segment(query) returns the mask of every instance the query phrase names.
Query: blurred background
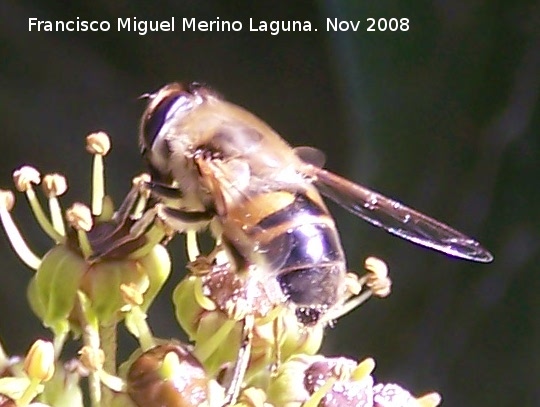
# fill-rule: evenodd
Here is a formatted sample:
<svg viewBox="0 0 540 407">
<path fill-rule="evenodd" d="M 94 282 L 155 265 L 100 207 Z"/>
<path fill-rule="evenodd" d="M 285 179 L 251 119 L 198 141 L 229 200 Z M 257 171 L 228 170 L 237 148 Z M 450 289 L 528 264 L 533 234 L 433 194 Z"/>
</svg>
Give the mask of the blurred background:
<svg viewBox="0 0 540 407">
<path fill-rule="evenodd" d="M 540 126 L 540 2 L 528 1 L 363 1 L 267 2 L 244 3 L 240 8 L 221 1 L 86 1 L 56 2 L 2 0 L 0 6 L 0 110 L 1 136 L 0 187 L 12 189 L 11 172 L 22 164 L 32 164 L 44 172 L 66 173 L 70 188 L 62 203 L 89 201 L 91 160 L 84 150 L 84 136 L 94 130 L 108 131 L 114 147 L 107 158 L 107 190 L 119 203 L 129 188 L 131 177 L 143 170 L 136 139 L 139 118 L 145 104 L 136 98 L 173 80 L 204 81 L 234 102 L 264 118 L 293 145 L 312 145 L 327 153 L 327 168 L 398 199 L 477 238 L 494 253 L 495 261 L 489 266 L 462 261 L 406 243 L 370 226 L 335 205 L 330 205 L 339 227 L 351 270 L 361 270 L 364 258 L 372 254 L 387 261 L 394 284 L 390 298 L 372 301 L 339 321 L 327 334 L 324 353 L 361 358 L 372 355 L 377 361 L 376 377 L 379 381 L 400 383 L 417 394 L 432 390 L 441 392 L 446 406 L 533 406 L 540 400 L 540 277 L 539 270 Z M 49 336 L 27 307 L 24 293 L 31 274 L 11 250 L 5 237 L 0 240 L 0 334 L 9 353 L 24 353 L 36 336 Z M 106 33 L 41 33 L 27 31 L 30 16 L 45 20 L 109 20 L 114 28 Z M 159 337 L 181 337 L 166 293 L 151 307 L 150 324 Z M 318 31 L 273 34 L 248 32 L 248 18 L 256 20 L 309 20 Z M 13 214 L 35 251 L 42 254 L 51 244 L 38 228 L 21 194 Z M 242 20 L 245 29 L 239 33 L 179 31 L 181 18 Z M 176 16 L 177 32 L 154 33 L 116 32 L 117 17 L 163 21 Z M 368 18 L 410 18 L 409 32 L 366 32 Z M 169 293 L 182 276 L 185 259 L 181 236 L 169 246 L 175 255 L 175 273 L 166 287 Z M 326 18 L 361 21 L 360 30 L 334 33 L 326 31 Z M 131 349 L 135 343 L 127 337 L 124 347 Z"/>
</svg>

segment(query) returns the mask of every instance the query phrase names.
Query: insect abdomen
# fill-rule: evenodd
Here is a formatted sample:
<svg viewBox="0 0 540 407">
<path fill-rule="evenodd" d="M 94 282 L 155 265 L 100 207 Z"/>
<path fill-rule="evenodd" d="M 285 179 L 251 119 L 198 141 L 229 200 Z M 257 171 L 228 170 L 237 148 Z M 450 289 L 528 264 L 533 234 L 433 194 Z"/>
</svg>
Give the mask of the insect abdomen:
<svg viewBox="0 0 540 407">
<path fill-rule="evenodd" d="M 344 255 L 335 225 L 323 203 L 310 198 L 306 192 L 296 192 L 290 198 L 290 203 L 278 210 L 267 215 L 248 231 L 249 238 L 258 242 L 257 253 L 263 260 L 266 266 L 277 279 L 284 293 L 298 308 L 297 316 L 304 324 L 311 324 L 318 320 L 319 315 L 338 302 L 342 295 L 344 289 L 343 285 L 346 268 Z"/>
</svg>

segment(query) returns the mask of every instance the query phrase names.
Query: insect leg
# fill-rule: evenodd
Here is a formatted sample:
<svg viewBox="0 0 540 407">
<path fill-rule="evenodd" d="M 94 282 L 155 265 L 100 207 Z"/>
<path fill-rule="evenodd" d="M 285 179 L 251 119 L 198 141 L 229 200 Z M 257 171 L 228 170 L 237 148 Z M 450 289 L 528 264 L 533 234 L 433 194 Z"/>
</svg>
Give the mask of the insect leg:
<svg viewBox="0 0 540 407">
<path fill-rule="evenodd" d="M 143 181 L 142 187 L 147 189 L 151 191 L 151 193 L 164 199 L 179 199 L 183 197 L 183 193 L 180 188 L 164 184 L 159 182 L 153 181 Z"/>
<path fill-rule="evenodd" d="M 124 224 L 132 212 L 136 205 L 138 199 L 142 193 L 140 187 L 134 184 L 124 199 L 122 203 L 114 215 L 114 219 L 119 225 Z"/>
<path fill-rule="evenodd" d="M 140 229 L 140 231 L 130 231 L 138 223 L 141 218 L 141 212 L 140 206 L 141 202 L 146 202 L 146 197 L 144 192 L 140 187 L 138 182 L 134 181 L 133 186 L 124 199 L 118 210 L 114 213 L 112 218 L 113 222 L 109 222 L 110 225 L 114 225 L 114 228 L 102 236 L 92 236 L 91 244 L 94 250 L 92 257 L 94 259 L 113 253 L 116 249 L 130 241 L 136 245 L 135 241 L 140 238 L 147 229 L 150 224 L 145 218 L 141 223 L 145 223 L 145 227 Z M 129 232 L 126 236 L 126 228 L 129 228 Z"/>
<path fill-rule="evenodd" d="M 254 322 L 254 314 L 248 314 L 244 319 L 244 323 L 242 335 L 242 342 L 238 353 L 237 358 L 227 390 L 224 406 L 230 406 L 236 404 L 245 376 L 250 358 L 252 345 Z"/>
</svg>

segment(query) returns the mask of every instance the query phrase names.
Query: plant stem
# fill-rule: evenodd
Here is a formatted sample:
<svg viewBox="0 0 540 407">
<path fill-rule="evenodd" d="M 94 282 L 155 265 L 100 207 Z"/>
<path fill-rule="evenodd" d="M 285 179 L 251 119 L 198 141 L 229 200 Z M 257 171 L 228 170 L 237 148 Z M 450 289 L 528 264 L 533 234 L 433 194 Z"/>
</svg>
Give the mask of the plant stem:
<svg viewBox="0 0 540 407">
<path fill-rule="evenodd" d="M 83 341 L 84 345 L 95 351 L 100 350 L 100 336 L 98 332 L 99 328 L 96 320 L 88 308 L 87 299 L 84 295 L 79 292 L 79 297 L 76 306 L 79 310 L 82 317 L 83 335 Z M 88 376 L 89 393 L 91 402 L 91 407 L 103 407 L 101 403 L 102 396 L 101 391 L 101 386 L 99 374 L 98 372 L 92 369 Z"/>
<path fill-rule="evenodd" d="M 40 384 L 40 380 L 38 379 L 31 379 L 29 386 L 28 386 L 19 400 L 17 400 L 17 406 L 26 406 L 35 398 L 38 393 L 37 389 Z"/>
<path fill-rule="evenodd" d="M 110 324 L 100 326 L 99 334 L 101 346 L 105 357 L 103 367 L 104 371 L 112 375 L 116 375 L 116 362 L 117 340 L 117 325 L 115 322 Z M 110 406 L 113 399 L 113 392 L 107 387 L 102 384 L 102 406 Z"/>
</svg>

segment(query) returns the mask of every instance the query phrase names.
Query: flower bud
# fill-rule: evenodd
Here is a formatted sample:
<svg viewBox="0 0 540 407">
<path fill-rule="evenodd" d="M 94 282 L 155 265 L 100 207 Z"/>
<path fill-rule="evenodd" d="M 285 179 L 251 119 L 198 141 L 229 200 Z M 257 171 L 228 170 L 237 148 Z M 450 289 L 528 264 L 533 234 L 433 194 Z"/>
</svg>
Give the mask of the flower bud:
<svg viewBox="0 0 540 407">
<path fill-rule="evenodd" d="M 269 364 L 275 362 L 276 350 L 279 345 L 275 343 L 282 340 L 282 334 L 274 329 L 275 318 L 280 318 L 280 312 L 288 309 L 273 305 L 265 295 L 264 287 L 248 284 L 226 264 L 224 265 L 208 266 L 209 270 L 200 270 L 184 279 L 173 292 L 173 300 L 177 320 L 195 344 L 194 352 L 210 374 L 214 374 L 226 364 L 235 363 L 242 342 L 243 320 L 247 314 L 256 316 L 252 333 L 252 345 L 246 377 L 250 377 Z M 295 319 L 295 330 L 300 327 Z"/>
<path fill-rule="evenodd" d="M 31 379 L 36 379 L 43 382 L 50 380 L 54 374 L 55 368 L 54 364 L 55 358 L 53 345 L 50 341 L 36 340 L 27 354 L 24 363 L 24 370 Z"/>
<path fill-rule="evenodd" d="M 269 384 L 267 391 L 268 401 L 273 404 L 285 407 L 300 407 L 303 403 L 309 399 L 310 395 L 304 384 L 304 373 L 306 369 L 312 361 L 322 359 L 322 356 L 313 356 L 297 355 L 280 365 L 276 373 L 272 378 Z"/>
<path fill-rule="evenodd" d="M 141 308 L 146 311 L 161 288 L 170 273 L 171 265 L 170 258 L 165 248 L 157 244 L 147 255 L 139 259 L 132 259 L 106 260 L 94 263 L 88 269 L 81 280 L 80 287 L 88 296 L 91 301 L 92 307 L 102 325 L 118 321 L 124 315 L 120 312 L 126 303 L 121 289 L 121 285 L 127 285 L 132 287 L 143 294 L 143 302 Z"/>
<path fill-rule="evenodd" d="M 74 310 L 78 289 L 82 290 L 90 299 L 92 308 L 102 325 L 116 322 L 124 316 L 121 311 L 125 303 L 120 287 L 123 284 L 132 286 L 143 294 L 142 310 L 147 310 L 169 275 L 171 267 L 169 255 L 163 246 L 157 245 L 144 257 L 137 259 L 106 260 L 93 262 L 87 260 L 66 245 L 58 245 L 49 251 L 44 257 L 28 288 L 28 298 L 32 309 L 43 322 L 45 326 L 50 327 L 56 335 L 65 333 L 70 329 L 79 330 L 78 317 Z"/>
<path fill-rule="evenodd" d="M 51 328 L 56 335 L 63 334 L 69 331 L 70 323 L 69 318 L 74 306 L 81 279 L 87 270 L 87 265 L 84 259 L 65 245 L 57 245 L 45 255 L 37 271 L 30 282 L 27 293 L 30 305 L 35 314 L 40 318 L 45 326 Z"/>
<path fill-rule="evenodd" d="M 143 302 L 141 305 L 142 310 L 147 311 L 153 301 L 158 294 L 168 278 L 170 274 L 172 265 L 169 253 L 163 245 L 159 244 L 153 247 L 148 254 L 136 260 L 138 266 L 148 277 L 148 288 L 144 293 L 143 298 Z"/>
</svg>

